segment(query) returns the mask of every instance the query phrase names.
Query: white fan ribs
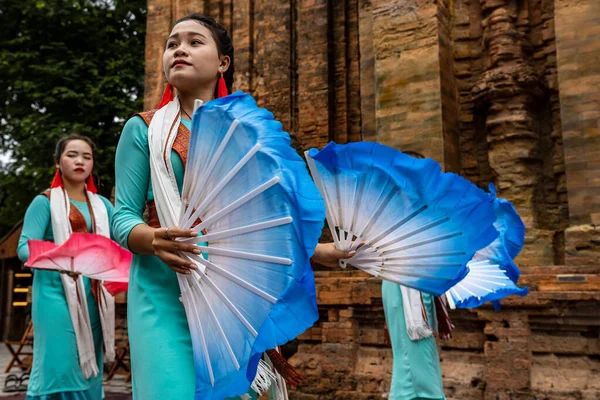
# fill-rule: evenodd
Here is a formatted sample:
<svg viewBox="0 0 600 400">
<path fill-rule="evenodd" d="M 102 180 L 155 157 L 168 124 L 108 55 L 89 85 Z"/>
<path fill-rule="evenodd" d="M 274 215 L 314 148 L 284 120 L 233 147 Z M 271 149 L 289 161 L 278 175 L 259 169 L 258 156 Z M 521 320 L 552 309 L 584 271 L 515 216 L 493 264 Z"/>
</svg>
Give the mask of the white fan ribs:
<svg viewBox="0 0 600 400">
<path fill-rule="evenodd" d="M 369 245 L 375 245 L 383 239 L 414 218 L 426 210 L 428 206 L 423 206 L 418 209 L 408 216 L 391 226 L 380 234 L 366 243 Z M 413 235 L 408 235 L 405 237 L 409 237 Z M 385 247 L 383 246 L 375 246 L 378 247 Z M 399 238 L 402 240 L 402 237 Z"/>
<path fill-rule="evenodd" d="M 484 295 L 495 293 L 498 289 L 516 287 L 512 281 L 508 277 L 498 264 L 494 264 L 487 260 L 477 261 L 473 260 L 468 263 L 469 271 L 466 277 L 446 292 L 446 297 L 451 308 L 456 308 L 456 303 L 461 302 L 470 297 L 481 299 Z"/>
<path fill-rule="evenodd" d="M 279 176 L 272 176 L 259 182 L 249 182 L 255 185 L 243 194 L 227 202 L 210 214 L 206 214 L 207 208 L 226 192 L 230 183 L 249 163 L 262 148 L 261 143 L 256 143 L 221 177 L 222 172 L 218 167 L 220 159 L 227 150 L 234 133 L 241 134 L 246 132 L 238 130 L 239 120 L 234 120 L 211 158 L 205 162 L 206 166 L 205 174 L 202 179 L 191 180 L 188 191 L 184 191 L 185 210 L 182 214 L 182 228 L 189 229 L 200 217 L 202 220 L 194 229 L 199 232 L 206 230 L 226 219 L 279 183 L 281 179 Z M 235 369 L 239 371 L 240 365 L 233 344 L 229 341 L 221 322 L 206 294 L 211 292 L 231 311 L 231 315 L 243 325 L 252 337 L 257 337 L 258 333 L 256 329 L 213 279 L 207 274 L 209 270 L 224 277 L 234 284 L 264 299 L 273 305 L 278 299 L 257 287 L 245 279 L 234 274 L 214 263 L 194 254 L 184 253 L 184 257 L 194 261 L 202 268 L 192 272 L 192 277 L 180 277 L 180 286 L 189 288 L 181 291 L 186 305 L 186 312 L 194 314 L 191 319 L 189 315 L 191 334 L 197 336 L 201 351 L 210 379 L 210 384 L 214 387 L 215 379 L 210 350 L 207 346 L 202 320 L 207 312 L 221 340 L 221 345 L 228 354 Z M 288 215 L 256 223 L 231 226 L 227 229 L 216 229 L 206 235 L 182 240 L 189 243 L 208 243 L 208 246 L 198 246 L 201 251 L 207 255 L 223 256 L 242 261 L 271 263 L 281 265 L 292 265 L 292 260 L 288 258 L 212 246 L 213 242 L 250 233 L 257 233 L 293 223 L 293 218 Z"/>
<path fill-rule="evenodd" d="M 226 216 L 233 211 L 242 206 L 257 196 L 261 194 L 276 184 L 280 181 L 280 177 L 273 177 L 273 178 L 254 189 L 248 192 L 238 199 L 223 208 L 214 214 L 209 216 L 199 224 L 192 229 L 200 232 L 221 218 Z"/>
<path fill-rule="evenodd" d="M 183 224 L 182 229 L 189 229 L 193 223 L 203 213 L 205 208 L 221 191 L 246 164 L 261 148 L 261 144 L 256 144 L 231 170 L 223 179 L 206 197 L 192 214 L 190 218 Z"/>
<path fill-rule="evenodd" d="M 249 260 L 258 261 L 276 264 L 291 265 L 292 260 L 288 258 L 277 257 L 254 253 L 249 252 L 232 250 L 221 248 L 205 246 L 200 245 L 198 247 L 203 253 L 220 255 Z"/>
<path fill-rule="evenodd" d="M 216 292 L 219 297 L 234 314 L 242 323 L 254 337 L 258 336 L 258 332 L 254 328 L 248 321 L 241 312 L 221 290 L 208 276 L 205 276 L 204 279 L 212 289 Z"/>
<path fill-rule="evenodd" d="M 446 217 L 440 220 L 435 221 L 418 229 L 401 236 L 397 238 L 376 246 L 380 249 L 382 249 L 410 238 L 418 234 L 426 231 L 443 223 L 450 221 L 450 218 Z"/>
<path fill-rule="evenodd" d="M 190 326 L 190 331 L 196 334 L 199 342 L 195 340 L 192 343 L 195 355 L 201 352 L 202 357 L 204 358 L 212 385 L 214 385 L 215 378 L 212 368 L 210 355 L 207 346 L 203 328 L 200 322 L 200 314 L 198 310 L 197 305 L 192 296 L 190 290 L 189 280 L 186 279 L 178 274 L 178 279 L 181 290 L 183 302 L 188 307 L 185 307 L 186 315 L 188 319 L 188 323 Z M 198 345 L 200 345 L 200 349 L 198 349 Z"/>
<path fill-rule="evenodd" d="M 449 239 L 461 236 L 463 232 L 452 233 L 436 237 L 409 245 L 384 251 L 383 254 L 389 254 L 399 252 L 405 250 L 413 249 L 419 247 Z"/>
<path fill-rule="evenodd" d="M 290 217 L 281 218 L 260 223 L 242 226 L 243 227 L 234 228 L 223 231 L 214 232 L 203 236 L 181 240 L 184 242 L 198 243 L 216 241 L 225 238 L 237 236 L 256 231 L 263 230 L 282 225 L 289 224 L 294 220 Z"/>
<path fill-rule="evenodd" d="M 485 193 L 467 181 L 453 174 L 442 172 L 439 164 L 432 160 L 417 160 L 388 147 L 375 143 L 360 142 L 341 145 L 331 143 L 321 150 L 312 149 L 304 153 L 312 176 L 326 203 L 328 224 L 336 246 L 339 250 L 353 252 L 352 257 L 338 262 L 342 268 L 350 265 L 382 278 L 437 295 L 443 294 L 466 274 L 466 264 L 476 251 L 478 242 L 485 244 L 493 240 L 493 210 Z M 470 221 L 481 221 L 482 231 L 477 236 Z"/>
<path fill-rule="evenodd" d="M 198 294 L 204 301 L 208 309 L 209 309 L 210 315 L 217 328 L 218 332 L 226 347 L 231 359 L 237 370 L 239 370 L 240 366 L 235 354 L 227 337 L 208 299 L 202 290 L 195 290 Z"/>
<path fill-rule="evenodd" d="M 195 256 L 194 254 L 193 258 L 198 262 L 217 273 L 230 279 L 237 284 L 242 287 L 253 292 L 266 300 L 271 301 L 269 302 L 274 303 L 278 300 L 276 298 L 263 291 L 237 276 L 231 273 L 211 262 L 203 259 L 201 256 Z"/>
<path fill-rule="evenodd" d="M 342 250 L 344 249 L 335 231 L 335 227 L 339 225 L 337 222 L 334 211 L 336 210 L 327 188 L 323 183 L 318 173 L 317 172 L 317 168 L 312 158 L 308 156 L 308 152 L 305 152 L 306 160 L 315 183 L 320 192 L 323 197 L 326 204 L 326 219 L 330 229 L 333 235 L 333 239 L 335 243 L 337 248 Z"/>
<path fill-rule="evenodd" d="M 358 231 L 357 237 L 368 237 L 372 229 L 376 224 L 378 220 L 382 215 L 383 211 L 389 204 L 392 199 L 399 191 L 395 188 L 391 188 L 389 192 L 382 198 L 377 199 L 377 208 L 370 217 L 362 230 Z"/>
<path fill-rule="evenodd" d="M 210 162 L 207 167 L 205 173 L 207 177 L 211 175 L 216 165 L 224 150 L 236 129 L 240 121 L 236 119 L 232 123 L 222 141 L 210 160 Z M 188 199 L 187 193 L 184 189 L 182 196 L 182 200 L 187 200 L 187 204 L 195 204 L 202 193 L 208 179 L 200 179 L 196 180 L 193 180 L 190 186 L 189 191 L 192 197 Z M 185 221 L 190 220 L 191 214 L 194 209 L 190 207 L 186 210 L 182 220 Z"/>
</svg>

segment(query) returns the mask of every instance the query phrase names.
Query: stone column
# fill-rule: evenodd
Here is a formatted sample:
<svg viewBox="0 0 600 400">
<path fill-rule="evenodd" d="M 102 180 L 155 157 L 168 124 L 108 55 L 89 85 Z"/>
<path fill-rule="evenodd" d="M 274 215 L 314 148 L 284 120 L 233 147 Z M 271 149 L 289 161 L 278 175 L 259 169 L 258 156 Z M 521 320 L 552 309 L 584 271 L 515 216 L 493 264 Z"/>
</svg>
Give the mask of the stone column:
<svg viewBox="0 0 600 400">
<path fill-rule="evenodd" d="M 555 9 L 558 75 L 568 194 L 569 212 L 569 227 L 565 233 L 565 263 L 572 265 L 600 265 L 600 29 L 600 3 L 596 0 L 585 0 L 574 2 L 566 0 L 555 0 Z"/>
<path fill-rule="evenodd" d="M 369 3 L 363 0 L 361 10 L 361 25 L 368 30 L 372 29 L 372 38 L 361 38 L 361 48 L 372 49 L 374 61 L 376 118 L 376 133 L 367 137 L 395 148 L 417 151 L 440 162 L 448 170 L 459 171 L 458 140 L 456 129 L 456 91 L 451 70 L 442 73 L 441 68 L 452 68 L 451 63 L 449 2 L 445 0 L 439 1 L 430 0 L 406 1 L 373 0 Z M 372 21 L 367 21 L 365 15 L 371 13 Z"/>
<path fill-rule="evenodd" d="M 485 113 L 485 127 L 489 151 L 489 163 L 499 195 L 511 201 L 517 208 L 527 228 L 527 247 L 522 256 L 528 260 L 539 265 L 552 265 L 554 261 L 554 230 L 543 229 L 547 224 L 543 212 L 536 212 L 540 207 L 544 208 L 543 193 L 543 182 L 544 155 L 541 148 L 541 132 L 538 122 L 540 115 L 537 110 L 540 103 L 544 100 L 545 88 L 542 77 L 530 64 L 523 50 L 524 42 L 522 33 L 517 24 L 518 12 L 517 3 L 509 0 L 480 0 L 483 17 L 482 24 L 483 30 L 485 69 L 472 91 L 477 110 Z"/>
</svg>

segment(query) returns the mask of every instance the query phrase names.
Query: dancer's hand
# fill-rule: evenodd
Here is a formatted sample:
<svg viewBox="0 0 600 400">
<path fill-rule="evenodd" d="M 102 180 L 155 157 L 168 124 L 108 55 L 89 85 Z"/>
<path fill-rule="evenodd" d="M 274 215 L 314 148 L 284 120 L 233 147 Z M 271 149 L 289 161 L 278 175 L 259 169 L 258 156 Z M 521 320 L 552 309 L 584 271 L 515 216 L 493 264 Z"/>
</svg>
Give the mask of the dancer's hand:
<svg viewBox="0 0 600 400">
<path fill-rule="evenodd" d="M 75 282 L 78 278 L 79 276 L 80 275 L 74 272 L 66 271 L 58 271 L 62 274 L 64 274 L 70 276 Z"/>
<path fill-rule="evenodd" d="M 194 244 L 187 244 L 173 239 L 180 238 L 178 237 L 187 238 L 199 236 L 197 232 L 193 230 L 185 230 L 175 227 L 171 228 L 160 228 L 155 230 L 152 245 L 155 255 L 176 272 L 184 274 L 190 274 L 192 269 L 196 269 L 196 265 L 184 259 L 177 254 L 180 252 L 187 252 L 200 255 L 202 251 Z"/>
<path fill-rule="evenodd" d="M 354 255 L 354 251 L 350 252 L 340 251 L 335 247 L 335 243 L 331 242 L 332 243 L 319 243 L 316 248 L 311 260 L 316 263 L 324 266 L 333 268 L 340 265 L 338 263 L 340 259 L 350 258 Z"/>
</svg>

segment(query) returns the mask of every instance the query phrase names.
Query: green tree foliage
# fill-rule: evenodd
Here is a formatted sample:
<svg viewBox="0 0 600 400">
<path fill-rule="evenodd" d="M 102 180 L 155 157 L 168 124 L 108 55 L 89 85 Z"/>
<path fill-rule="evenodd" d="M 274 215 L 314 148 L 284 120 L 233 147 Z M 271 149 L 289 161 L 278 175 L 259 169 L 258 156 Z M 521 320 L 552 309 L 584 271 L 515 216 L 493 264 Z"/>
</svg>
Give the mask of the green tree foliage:
<svg viewBox="0 0 600 400">
<path fill-rule="evenodd" d="M 0 236 L 21 219 L 32 198 L 48 187 L 55 170 L 53 159 L 54 145 L 59 138 L 70 133 L 78 133 L 92 138 L 99 147 L 96 180 L 100 180 L 99 191 L 108 197 L 114 184 L 114 156 L 119 134 L 126 118 L 143 107 L 144 45 L 146 14 L 146 0 L 0 0 L 0 120 L 0 173 Z"/>
</svg>

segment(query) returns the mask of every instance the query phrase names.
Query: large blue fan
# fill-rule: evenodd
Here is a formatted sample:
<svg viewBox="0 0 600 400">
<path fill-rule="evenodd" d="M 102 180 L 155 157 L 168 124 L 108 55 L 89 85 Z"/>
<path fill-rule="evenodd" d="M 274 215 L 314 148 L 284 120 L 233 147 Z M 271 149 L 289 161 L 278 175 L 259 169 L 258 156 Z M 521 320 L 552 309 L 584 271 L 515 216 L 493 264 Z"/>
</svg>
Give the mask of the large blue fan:
<svg viewBox="0 0 600 400">
<path fill-rule="evenodd" d="M 516 285 L 520 272 L 513 260 L 519 253 L 523 247 L 525 234 L 525 227 L 518 213 L 511 203 L 504 199 L 497 198 L 495 187 L 490 183 L 490 197 L 494 203 L 496 218 L 494 225 L 500 234 L 490 245 L 476 252 L 468 266 L 470 270 L 465 278 L 447 292 L 447 297 L 451 307 L 466 308 L 475 308 L 489 301 L 494 302 L 512 294 L 524 296 L 529 292 L 526 287 L 521 288 Z"/>
<path fill-rule="evenodd" d="M 466 180 L 454 174 L 442 172 L 438 163 L 430 159 L 418 160 L 381 144 L 363 142 L 344 145 L 330 143 L 322 150 L 311 149 L 306 156 L 313 177 L 326 202 L 328 223 L 338 250 L 357 250 L 350 259 L 340 261 L 343 268 L 348 264 L 381 278 L 436 295 L 441 295 L 463 278 L 467 272 L 466 264 L 478 250 L 486 246 L 499 235 L 493 225 L 495 218 L 492 203 L 486 193 Z"/>
<path fill-rule="evenodd" d="M 267 110 L 258 108 L 251 96 L 240 92 L 208 102 L 197 109 L 194 114 L 182 195 L 183 206 L 180 226 L 185 229 L 191 227 L 204 235 L 184 241 L 197 243 L 203 253 L 200 257 L 186 252 L 182 254 L 200 267 L 189 277 L 181 275 L 182 299 L 186 310 L 192 338 L 197 380 L 196 399 L 221 399 L 246 393 L 255 375 L 262 352 L 288 342 L 313 324 L 318 318 L 314 280 L 309 260 L 315 248 L 323 226 L 324 204 L 302 160 L 290 146 L 290 137 Z"/>
</svg>

